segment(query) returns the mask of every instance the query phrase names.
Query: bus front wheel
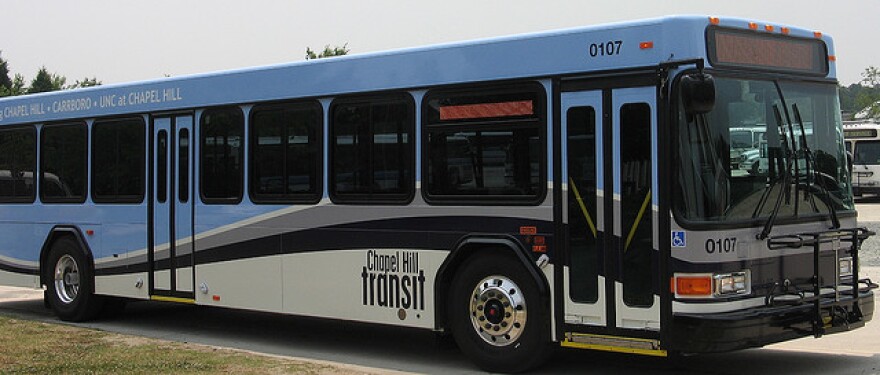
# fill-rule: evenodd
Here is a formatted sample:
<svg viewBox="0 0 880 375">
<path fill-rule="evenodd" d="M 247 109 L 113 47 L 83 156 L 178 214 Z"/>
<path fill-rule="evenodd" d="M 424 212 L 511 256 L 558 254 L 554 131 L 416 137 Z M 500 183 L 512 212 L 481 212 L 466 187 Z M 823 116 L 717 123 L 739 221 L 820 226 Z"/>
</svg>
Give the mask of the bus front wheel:
<svg viewBox="0 0 880 375">
<path fill-rule="evenodd" d="M 69 238 L 62 238 L 52 244 L 45 269 L 47 273 L 46 278 L 48 303 L 57 316 L 62 320 L 69 321 L 85 321 L 93 318 L 100 312 L 103 300 L 98 296 L 94 295 L 94 279 L 85 255 L 76 242 Z"/>
<path fill-rule="evenodd" d="M 484 370 L 492 372 L 521 372 L 540 365 L 550 352 L 548 310 L 539 294 L 537 286 L 522 264 L 510 257 L 481 254 L 466 261 L 453 280 L 448 308 L 451 329 L 456 342 L 463 353 Z"/>
</svg>

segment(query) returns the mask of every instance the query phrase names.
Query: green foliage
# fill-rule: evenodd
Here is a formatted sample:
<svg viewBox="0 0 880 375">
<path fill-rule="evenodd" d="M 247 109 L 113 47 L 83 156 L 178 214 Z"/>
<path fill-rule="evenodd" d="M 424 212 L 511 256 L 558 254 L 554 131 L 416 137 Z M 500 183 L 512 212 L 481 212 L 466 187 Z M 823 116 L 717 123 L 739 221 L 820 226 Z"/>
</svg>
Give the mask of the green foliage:
<svg viewBox="0 0 880 375">
<path fill-rule="evenodd" d="M 30 83 L 30 85 L 26 85 L 24 76 L 20 74 L 15 74 L 14 78 L 10 79 L 9 74 L 8 62 L 0 57 L 0 97 L 14 96 L 61 90 L 74 89 L 101 85 L 103 83 L 95 77 L 86 77 L 81 80 L 76 80 L 72 85 L 66 85 L 68 79 L 64 76 L 49 72 L 45 66 L 38 71 L 36 76 Z"/>
<path fill-rule="evenodd" d="M 25 85 L 25 81 L 24 77 L 20 74 L 16 74 L 12 81 L 11 87 L 8 88 L 4 87 L 0 87 L 0 97 L 24 95 L 28 89 Z"/>
<path fill-rule="evenodd" d="M 72 89 L 90 87 L 95 86 L 99 86 L 103 83 L 95 77 L 89 78 L 87 77 L 82 80 L 78 80 L 72 85 L 65 87 L 65 89 Z"/>
<path fill-rule="evenodd" d="M 870 65 L 862 74 L 861 89 L 857 90 L 853 94 L 853 102 L 856 113 L 857 111 L 861 118 L 880 118 L 880 69 Z"/>
<path fill-rule="evenodd" d="M 7 96 L 1 94 L 5 90 L 7 93 L 12 87 L 12 81 L 9 76 L 8 63 L 0 57 L 0 96 Z"/>
<path fill-rule="evenodd" d="M 327 44 L 324 49 L 320 54 L 316 54 L 309 46 L 306 49 L 305 59 L 308 60 L 337 56 L 347 55 L 351 51 L 347 47 L 347 43 L 342 46 L 335 46 L 332 48 Z"/>
<path fill-rule="evenodd" d="M 63 89 L 66 82 L 66 78 L 53 73 L 49 73 L 46 67 L 42 67 L 38 72 L 35 78 L 31 82 L 30 86 L 27 90 L 27 94 L 33 94 L 37 93 L 55 91 Z"/>
</svg>

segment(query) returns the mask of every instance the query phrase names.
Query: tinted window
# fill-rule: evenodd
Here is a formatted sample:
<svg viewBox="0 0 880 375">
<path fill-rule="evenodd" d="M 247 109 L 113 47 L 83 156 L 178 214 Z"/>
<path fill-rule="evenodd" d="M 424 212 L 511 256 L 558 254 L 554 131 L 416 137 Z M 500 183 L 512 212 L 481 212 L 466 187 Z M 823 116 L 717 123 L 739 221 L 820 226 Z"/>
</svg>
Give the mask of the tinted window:
<svg viewBox="0 0 880 375">
<path fill-rule="evenodd" d="M 87 157 L 87 130 L 85 124 L 69 124 L 67 125 L 54 125 L 44 127 L 41 133 L 41 146 L 40 161 L 41 171 L 41 199 L 46 202 L 59 202 L 80 203 L 85 201 Z"/>
<path fill-rule="evenodd" d="M 35 194 L 34 173 L 36 166 L 36 137 L 34 127 L 0 130 L 0 201 L 5 203 L 14 202 L 30 203 L 34 201 Z"/>
<path fill-rule="evenodd" d="M 621 205 L 623 232 L 627 234 L 621 256 L 623 260 L 623 300 L 629 306 L 647 307 L 653 305 L 653 295 L 652 266 L 653 217 L 651 205 L 652 171 L 651 142 L 651 113 L 649 105 L 645 103 L 623 104 L 620 110 Z"/>
<path fill-rule="evenodd" d="M 331 130 L 331 196 L 336 201 L 378 200 L 395 201 L 407 201 L 412 194 L 413 188 L 413 152 L 412 137 L 414 118 L 411 102 L 404 97 L 357 101 L 347 100 L 338 104 L 334 103 Z"/>
<path fill-rule="evenodd" d="M 179 131 L 178 158 L 178 169 L 179 177 L 178 181 L 179 185 L 178 190 L 179 198 L 178 198 L 181 203 L 186 203 L 189 199 L 189 129 L 182 129 Z"/>
<path fill-rule="evenodd" d="M 142 119 L 128 119 L 112 121 L 96 122 L 92 129 L 92 194 L 95 202 L 123 202 L 135 203 L 143 201 L 144 191 L 145 136 L 145 127 Z"/>
<path fill-rule="evenodd" d="M 570 257 L 569 295 L 573 301 L 592 303 L 598 301 L 599 250 L 596 224 L 598 220 L 597 213 L 597 195 L 596 124 L 596 111 L 591 107 L 573 107 L 567 111 L 567 141 L 568 189 L 567 200 L 568 226 L 567 224 Z"/>
<path fill-rule="evenodd" d="M 546 166 L 544 92 L 539 86 L 517 89 L 489 89 L 430 93 L 426 101 L 425 114 L 427 139 L 425 159 L 426 163 L 426 198 L 432 201 L 457 201 L 466 200 L 490 202 L 506 201 L 510 202 L 537 203 L 546 191 Z"/>
<path fill-rule="evenodd" d="M 205 111 L 201 119 L 201 178 L 200 184 L 205 203 L 212 203 L 237 202 L 242 198 L 243 164 L 243 138 L 244 129 L 242 112 L 237 108 L 223 108 Z"/>
<path fill-rule="evenodd" d="M 168 139 L 168 132 L 165 130 L 160 130 L 157 135 L 156 146 L 156 198 L 159 203 L 164 203 L 167 201 L 168 185 L 168 152 L 169 148 Z"/>
<path fill-rule="evenodd" d="M 251 123 L 251 181 L 250 188 L 252 199 L 256 201 L 290 202 L 314 201 L 320 198 L 321 141 L 319 134 L 322 122 L 321 105 L 315 104 L 289 104 L 260 107 L 254 110 Z"/>
</svg>

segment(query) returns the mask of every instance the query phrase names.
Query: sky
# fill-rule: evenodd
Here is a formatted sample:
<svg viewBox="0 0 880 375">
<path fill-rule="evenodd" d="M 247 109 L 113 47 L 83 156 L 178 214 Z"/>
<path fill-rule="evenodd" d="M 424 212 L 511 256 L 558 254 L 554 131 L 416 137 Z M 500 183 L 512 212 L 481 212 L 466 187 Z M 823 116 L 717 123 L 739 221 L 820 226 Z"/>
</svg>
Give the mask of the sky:
<svg viewBox="0 0 880 375">
<path fill-rule="evenodd" d="M 880 54 L 877 47 L 880 36 L 880 0 L 698 0 L 549 0 L 533 1 L 511 0 L 446 0 L 440 1 L 364 0 L 286 0 L 214 0 L 206 1 L 184 0 L 4 0 L 0 8 L 0 56 L 8 62 L 12 74 L 19 73 L 29 82 L 42 66 L 73 81 L 87 77 L 96 77 L 105 84 L 135 81 L 304 60 L 306 46 L 319 51 L 325 45 L 347 45 L 353 54 L 534 32 L 678 14 L 697 14 L 738 17 L 817 30 L 834 37 L 839 81 L 846 85 L 860 81 L 862 72 L 869 66 L 880 66 Z"/>
</svg>

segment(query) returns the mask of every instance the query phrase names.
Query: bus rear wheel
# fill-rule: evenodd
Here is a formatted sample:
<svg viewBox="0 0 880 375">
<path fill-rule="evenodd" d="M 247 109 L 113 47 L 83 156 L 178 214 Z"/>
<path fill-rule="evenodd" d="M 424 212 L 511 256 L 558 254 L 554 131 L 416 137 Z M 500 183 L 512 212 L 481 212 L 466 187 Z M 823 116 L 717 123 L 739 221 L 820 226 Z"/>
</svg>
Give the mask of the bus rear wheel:
<svg viewBox="0 0 880 375">
<path fill-rule="evenodd" d="M 539 366 L 550 352 L 548 310 L 538 292 L 537 286 L 523 265 L 509 257 L 482 254 L 468 260 L 453 279 L 448 311 L 451 329 L 456 342 L 463 353 L 484 370 L 492 372 L 520 372 Z"/>
<path fill-rule="evenodd" d="M 69 238 L 61 238 L 52 245 L 47 261 L 45 265 L 48 303 L 57 316 L 62 320 L 78 322 L 92 319 L 100 312 L 104 301 L 98 296 L 94 295 L 94 279 L 85 255 L 76 242 Z"/>
</svg>

